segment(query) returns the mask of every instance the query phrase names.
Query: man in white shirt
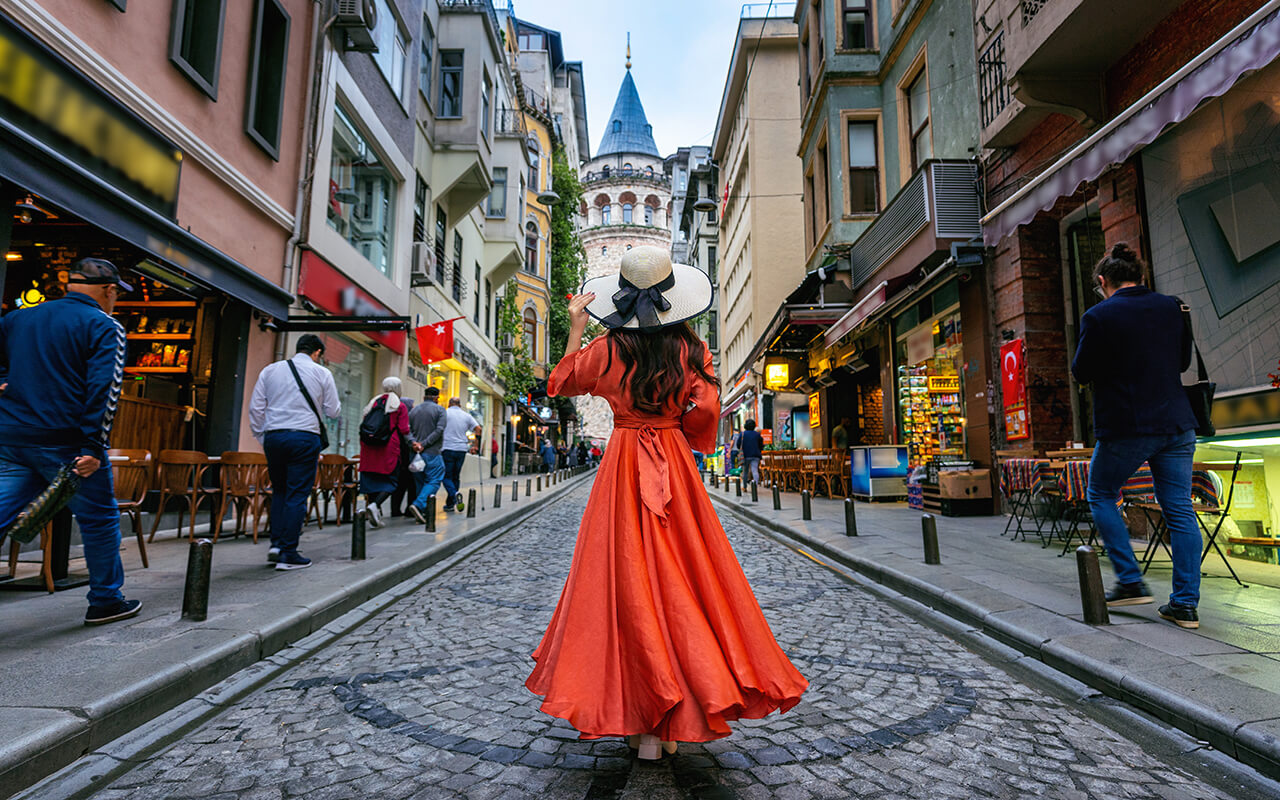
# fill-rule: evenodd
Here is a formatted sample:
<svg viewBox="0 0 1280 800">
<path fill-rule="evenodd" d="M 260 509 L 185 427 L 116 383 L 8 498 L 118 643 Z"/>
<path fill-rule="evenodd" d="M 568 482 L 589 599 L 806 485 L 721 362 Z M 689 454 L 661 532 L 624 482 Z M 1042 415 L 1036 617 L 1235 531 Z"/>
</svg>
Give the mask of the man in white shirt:
<svg viewBox="0 0 1280 800">
<path fill-rule="evenodd" d="M 263 446 L 272 487 L 271 524 L 271 543 L 268 553 L 268 563 L 274 563 L 277 571 L 309 567 L 312 561 L 297 552 L 308 497 L 314 485 L 319 455 L 328 436 L 323 431 L 320 413 L 331 419 L 339 416 L 341 406 L 333 376 L 328 369 L 318 363 L 324 352 L 322 340 L 313 334 L 305 334 L 298 340 L 294 358 L 268 365 L 259 375 L 250 403 L 250 425 L 252 434 Z"/>
<path fill-rule="evenodd" d="M 452 511 L 461 500 L 460 490 L 461 470 L 470 446 L 468 434 L 472 433 L 479 435 L 484 427 L 461 407 L 460 397 L 451 397 L 445 420 L 445 428 L 442 445 L 442 455 L 445 467 L 445 475 L 443 483 L 448 495 L 444 511 Z"/>
</svg>

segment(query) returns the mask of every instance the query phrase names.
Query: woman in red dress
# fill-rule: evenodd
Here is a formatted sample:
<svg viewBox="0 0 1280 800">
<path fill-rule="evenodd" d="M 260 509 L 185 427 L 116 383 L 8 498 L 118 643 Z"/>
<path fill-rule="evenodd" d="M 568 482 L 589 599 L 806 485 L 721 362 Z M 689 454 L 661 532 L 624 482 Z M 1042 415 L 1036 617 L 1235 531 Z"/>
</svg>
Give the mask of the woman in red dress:
<svg viewBox="0 0 1280 800">
<path fill-rule="evenodd" d="M 548 394 L 567 396 L 590 394 L 608 399 L 614 413 L 614 429 L 584 514 L 569 575 L 549 626 L 533 657 L 537 663 L 525 686 L 544 698 L 542 711 L 569 721 L 585 739 L 626 735 L 644 758 L 659 758 L 661 748 L 673 753 L 677 741 L 705 742 L 730 735 L 729 721 L 788 710 L 796 704 L 808 684 L 777 645 L 702 484 L 691 450 L 712 451 L 719 417 L 719 398 L 709 350 L 685 321 L 707 310 L 713 293 L 708 276 L 696 268 L 673 264 L 663 249 L 637 246 L 623 257 L 621 273 L 590 280 L 570 303 L 571 329 L 566 354 L 549 377 Z M 580 344 L 589 314 L 611 330 L 584 347 Z"/>
</svg>

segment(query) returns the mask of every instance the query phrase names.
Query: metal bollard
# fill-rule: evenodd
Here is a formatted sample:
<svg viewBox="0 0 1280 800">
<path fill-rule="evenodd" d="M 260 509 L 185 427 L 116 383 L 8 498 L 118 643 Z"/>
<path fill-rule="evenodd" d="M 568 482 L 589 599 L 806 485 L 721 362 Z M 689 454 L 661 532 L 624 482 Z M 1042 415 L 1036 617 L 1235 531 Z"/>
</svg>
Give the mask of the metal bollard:
<svg viewBox="0 0 1280 800">
<path fill-rule="evenodd" d="M 532 487 L 533 483 L 532 479 L 526 479 L 525 496 L 530 498 L 532 491 Z"/>
<path fill-rule="evenodd" d="M 742 480 L 740 479 L 736 482 L 735 489 L 735 494 L 737 498 L 741 498 L 743 496 L 742 487 Z"/>
<path fill-rule="evenodd" d="M 536 488 L 538 492 L 542 492 L 542 477 L 540 474 L 536 479 Z"/>
<path fill-rule="evenodd" d="M 751 486 L 751 490 L 750 495 L 753 503 L 758 502 L 758 485 L 756 481 L 752 481 Z"/>
<path fill-rule="evenodd" d="M 728 494 L 730 488 L 730 484 L 732 480 L 730 475 L 725 477 L 723 484 L 723 490 L 726 495 Z"/>
<path fill-rule="evenodd" d="M 476 489 L 472 488 L 469 490 L 466 513 L 466 518 L 475 518 L 476 514 L 476 508 L 477 496 Z"/>
<path fill-rule="evenodd" d="M 847 536 L 858 536 L 857 530 L 856 515 L 854 504 L 854 499 L 847 497 L 843 500 L 844 506 L 845 532 Z"/>
<path fill-rule="evenodd" d="M 773 510 L 782 510 L 780 488 L 775 482 L 772 487 L 773 505 Z"/>
<path fill-rule="evenodd" d="M 364 560 L 366 557 L 366 517 L 362 514 L 358 514 L 353 517 L 351 533 L 351 560 Z"/>
<path fill-rule="evenodd" d="M 426 532 L 436 532 L 437 500 L 436 495 L 431 495 L 427 500 L 426 511 L 425 510 L 426 523 L 425 528 Z"/>
<path fill-rule="evenodd" d="M 182 611 L 182 617 L 197 621 L 207 620 L 208 603 L 211 578 L 211 565 L 213 542 L 208 539 L 202 538 L 192 542 L 190 547 L 185 581 Z"/>
<path fill-rule="evenodd" d="M 925 564 L 937 565 L 941 563 L 937 537 L 936 518 L 930 514 L 924 514 L 921 519 L 925 560 Z"/>
<path fill-rule="evenodd" d="M 501 504 L 501 495 L 502 497 L 501 485 L 495 485 L 493 505 L 494 509 L 500 508 Z"/>
<path fill-rule="evenodd" d="M 518 501 L 519 493 L 518 480 L 513 480 L 511 488 L 511 501 L 514 502 Z"/>
<path fill-rule="evenodd" d="M 1109 615 L 1097 553 L 1092 547 L 1085 545 L 1077 548 L 1076 553 L 1084 623 L 1091 625 L 1109 625 Z"/>
<path fill-rule="evenodd" d="M 719 488 L 719 483 L 718 475 L 714 470 L 711 473 L 711 482 L 712 488 Z"/>
<path fill-rule="evenodd" d="M 802 519 L 807 521 L 812 520 L 811 499 L 811 493 L 806 489 L 801 491 L 802 509 Z"/>
</svg>

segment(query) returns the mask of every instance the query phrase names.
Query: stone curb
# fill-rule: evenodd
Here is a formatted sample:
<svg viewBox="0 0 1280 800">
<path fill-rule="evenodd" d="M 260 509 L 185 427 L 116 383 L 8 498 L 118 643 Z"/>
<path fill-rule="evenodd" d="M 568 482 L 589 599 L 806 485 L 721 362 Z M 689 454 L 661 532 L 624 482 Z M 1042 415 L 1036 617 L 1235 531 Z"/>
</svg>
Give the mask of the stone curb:
<svg viewBox="0 0 1280 800">
<path fill-rule="evenodd" d="M 917 577 L 840 550 L 751 509 L 719 498 L 714 491 L 708 493 L 717 505 L 750 523 L 761 525 L 914 600 L 919 601 L 965 623 L 970 624 L 995 639 L 1111 697 L 1127 703 L 1199 739 L 1209 742 L 1214 748 L 1274 779 L 1280 779 L 1280 742 L 1275 733 L 1256 729 L 1256 724 L 1221 712 L 1057 641 L 1061 636 L 1049 636 L 999 615 L 1004 612 L 993 611 Z M 1064 626 L 1063 636 L 1097 630 L 1077 621 L 1044 610 L 1047 619 L 1056 617 Z M 1146 648 L 1134 642 L 1133 648 Z"/>
<path fill-rule="evenodd" d="M 383 567 L 259 629 L 246 632 L 180 663 L 161 666 L 126 689 L 101 699 L 87 709 L 49 709 L 49 722 L 37 731 L 12 731 L 13 736 L 0 742 L 0 798 L 8 798 L 70 764 L 82 756 L 195 697 L 226 678 L 321 630 L 327 624 L 494 532 L 529 517 L 545 505 L 595 477 L 593 469 L 566 480 L 517 505 L 504 508 L 503 513 L 469 531 L 406 560 Z"/>
</svg>

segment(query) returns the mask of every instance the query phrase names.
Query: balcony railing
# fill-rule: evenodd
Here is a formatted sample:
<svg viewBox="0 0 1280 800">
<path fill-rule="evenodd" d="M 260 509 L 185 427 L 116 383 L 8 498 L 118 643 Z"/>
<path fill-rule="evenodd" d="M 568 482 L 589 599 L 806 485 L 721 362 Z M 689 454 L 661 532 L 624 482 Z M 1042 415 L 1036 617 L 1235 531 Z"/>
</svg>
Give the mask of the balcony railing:
<svg viewBox="0 0 1280 800">
<path fill-rule="evenodd" d="M 797 3 L 793 2 L 776 2 L 772 3 L 748 3 L 741 6 L 740 18 L 747 19 L 782 18 L 791 19 L 794 15 Z"/>
<path fill-rule="evenodd" d="M 1009 103 L 1010 97 L 1005 68 L 1004 32 L 999 30 L 978 60 L 978 76 L 980 88 L 980 106 L 982 127 L 987 127 Z"/>
<path fill-rule="evenodd" d="M 670 187 L 670 177 L 663 173 L 650 173 L 644 170 L 621 168 L 617 169 L 607 169 L 586 173 L 582 179 L 585 184 L 596 181 L 641 181 L 664 187 Z"/>
<path fill-rule="evenodd" d="M 1020 0 L 1021 23 L 1022 27 L 1026 27 L 1033 20 L 1043 7 L 1047 4 L 1048 0 Z"/>
<path fill-rule="evenodd" d="M 529 88 L 525 88 L 522 95 L 522 103 L 531 111 L 550 117 L 550 106 L 546 98 Z"/>
<path fill-rule="evenodd" d="M 523 137 L 528 133 L 525 125 L 523 112 L 518 109 L 501 109 L 496 113 L 495 122 L 495 133 L 500 136 L 514 136 Z"/>
</svg>

